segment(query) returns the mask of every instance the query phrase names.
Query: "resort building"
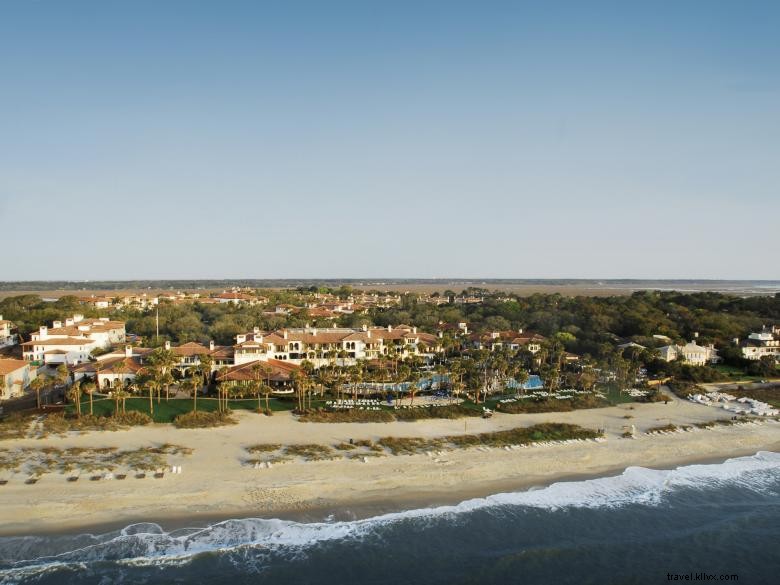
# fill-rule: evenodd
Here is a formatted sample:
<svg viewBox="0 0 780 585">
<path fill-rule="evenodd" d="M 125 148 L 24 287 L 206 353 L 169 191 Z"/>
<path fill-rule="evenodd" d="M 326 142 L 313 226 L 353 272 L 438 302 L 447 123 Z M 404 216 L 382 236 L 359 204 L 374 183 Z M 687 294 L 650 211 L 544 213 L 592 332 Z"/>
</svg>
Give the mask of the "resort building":
<svg viewBox="0 0 780 585">
<path fill-rule="evenodd" d="M 4 318 L 0 314 L 0 348 L 9 347 L 18 343 L 18 334 L 16 333 L 16 329 L 14 325 L 11 321 L 2 319 Z"/>
<path fill-rule="evenodd" d="M 126 386 L 132 383 L 144 366 L 144 359 L 153 349 L 132 347 L 127 345 L 122 352 L 111 353 L 100 356 L 94 361 L 89 361 L 73 366 L 70 370 L 74 381 L 90 378 L 97 381 L 99 388 L 108 389 Z"/>
<path fill-rule="evenodd" d="M 717 351 L 712 344 L 705 346 L 699 345 L 692 341 L 682 346 L 678 345 L 671 345 L 660 347 L 656 351 L 661 359 L 668 362 L 680 359 L 691 365 L 702 366 L 719 362 L 721 358 L 717 355 Z"/>
<path fill-rule="evenodd" d="M 216 382 L 231 382 L 241 384 L 260 381 L 277 390 L 281 387 L 288 386 L 291 381 L 293 372 L 300 370 L 300 366 L 287 362 L 270 359 L 265 361 L 256 361 L 244 363 L 229 368 L 226 372 L 218 373 L 216 377 Z"/>
<path fill-rule="evenodd" d="M 24 360 L 39 365 L 79 364 L 88 360 L 92 351 L 96 349 L 107 349 L 116 344 L 124 343 L 126 338 L 125 323 L 117 321 L 111 321 L 107 318 L 93 319 L 84 319 L 82 315 L 75 315 L 64 322 L 54 320 L 52 328 L 41 326 L 38 332 L 32 334 L 32 340 L 22 344 Z"/>
<path fill-rule="evenodd" d="M 418 331 L 416 327 L 402 326 L 385 328 L 374 327 L 352 328 L 315 328 L 311 327 L 283 329 L 265 333 L 256 328 L 252 333 L 238 335 L 234 348 L 234 359 L 236 365 L 257 361 L 279 360 L 299 364 L 306 359 L 317 367 L 328 364 L 351 365 L 360 360 L 376 359 L 382 356 L 391 356 L 401 359 L 417 356 L 427 357 L 441 350 L 439 339 L 434 335 Z"/>
<path fill-rule="evenodd" d="M 772 357 L 777 360 L 780 360 L 780 328 L 774 327 L 768 330 L 766 328 L 760 332 L 752 332 L 742 344 L 741 348 L 743 357 L 752 360 L 759 360 L 764 357 Z"/>
<path fill-rule="evenodd" d="M 30 383 L 36 376 L 36 370 L 30 367 L 29 362 L 15 359 L 0 359 L 0 400 L 21 396 Z"/>
<path fill-rule="evenodd" d="M 492 351 L 502 347 L 506 347 L 513 350 L 524 348 L 534 355 L 541 350 L 541 345 L 547 338 L 537 333 L 525 332 L 521 329 L 517 331 L 507 331 L 491 332 L 480 334 L 473 334 L 469 337 L 473 347 L 477 349 L 489 349 Z"/>
<path fill-rule="evenodd" d="M 245 304 L 253 305 L 257 304 L 261 301 L 253 296 L 238 292 L 226 292 L 226 291 L 212 297 L 217 300 L 219 303 L 224 304 L 228 303 L 236 305 Z"/>
<path fill-rule="evenodd" d="M 229 346 L 218 346 L 211 340 L 207 346 L 196 342 L 190 342 L 177 346 L 171 346 L 170 342 L 166 341 L 164 346 L 166 350 L 170 350 L 179 360 L 178 364 L 175 366 L 180 373 L 186 374 L 188 369 L 201 364 L 201 356 L 210 356 L 212 364 L 211 367 L 212 373 L 221 367 L 233 365 L 233 348 Z"/>
<path fill-rule="evenodd" d="M 155 350 L 151 348 L 133 347 L 128 345 L 120 352 L 114 352 L 102 355 L 95 360 L 79 364 L 71 368 L 74 380 L 78 380 L 86 377 L 99 379 L 100 388 L 113 388 L 119 383 L 127 385 L 133 382 L 140 371 L 145 367 L 147 358 Z M 190 369 L 200 364 L 202 356 L 208 355 L 211 359 L 211 369 L 212 373 L 224 367 L 231 367 L 234 363 L 232 346 L 216 346 L 213 341 L 206 345 L 194 342 L 185 343 L 179 346 L 171 346 L 170 342 L 166 341 L 164 347 L 178 358 L 178 362 L 173 365 L 172 369 L 182 376 L 190 376 Z"/>
</svg>

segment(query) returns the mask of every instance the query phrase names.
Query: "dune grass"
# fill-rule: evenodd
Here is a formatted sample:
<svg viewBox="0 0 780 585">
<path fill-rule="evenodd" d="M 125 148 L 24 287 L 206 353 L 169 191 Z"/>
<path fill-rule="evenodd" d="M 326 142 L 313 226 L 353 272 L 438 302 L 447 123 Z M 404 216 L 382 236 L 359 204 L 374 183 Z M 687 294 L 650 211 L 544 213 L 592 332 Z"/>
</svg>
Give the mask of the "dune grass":
<svg viewBox="0 0 780 585">
<path fill-rule="evenodd" d="M 545 423 L 527 427 L 521 427 L 507 430 L 465 435 L 453 435 L 430 439 L 386 437 L 380 439 L 377 444 L 387 449 L 394 455 L 419 453 L 431 450 L 446 448 L 462 448 L 482 446 L 489 447 L 501 447 L 511 445 L 530 444 L 534 442 L 597 438 L 601 436 L 598 432 L 575 425 L 560 423 Z"/>
<path fill-rule="evenodd" d="M 71 448 L 44 447 L 40 448 L 23 448 L 11 450 L 0 450 L 0 475 L 22 473 L 36 480 L 48 474 L 58 473 L 67 475 L 70 481 L 76 481 L 80 475 L 85 474 L 101 479 L 104 473 L 124 468 L 140 472 L 151 471 L 166 468 L 169 455 L 186 456 L 192 454 L 192 448 L 167 443 L 160 445 L 128 450 L 120 450 L 116 447 L 86 448 L 75 447 Z"/>
</svg>

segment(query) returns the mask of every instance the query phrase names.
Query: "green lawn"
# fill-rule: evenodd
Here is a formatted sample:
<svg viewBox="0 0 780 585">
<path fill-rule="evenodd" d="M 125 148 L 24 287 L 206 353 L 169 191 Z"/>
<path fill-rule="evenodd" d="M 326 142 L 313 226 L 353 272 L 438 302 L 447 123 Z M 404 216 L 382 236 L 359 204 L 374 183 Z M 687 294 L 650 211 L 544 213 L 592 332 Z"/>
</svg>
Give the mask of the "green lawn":
<svg viewBox="0 0 780 585">
<path fill-rule="evenodd" d="M 722 364 L 713 365 L 712 367 L 724 375 L 737 380 L 758 380 L 762 378 L 759 376 L 754 376 L 746 374 L 742 369 L 734 366 Z"/>
<path fill-rule="evenodd" d="M 166 401 L 164 396 L 158 404 L 156 397 L 153 401 L 153 418 L 155 422 L 171 423 L 177 415 L 189 412 L 193 409 L 193 399 L 172 399 Z M 109 416 L 115 413 L 115 403 L 113 399 L 94 399 L 93 404 L 93 411 L 96 416 Z M 149 415 L 149 398 L 133 397 L 126 400 L 125 407 L 127 411 L 139 411 Z M 229 400 L 229 408 L 233 410 L 246 410 L 255 411 L 257 407 L 257 398 L 252 399 Z M 268 403 L 272 411 L 279 411 L 292 410 L 295 406 L 295 400 L 280 400 L 272 397 Z M 198 398 L 198 411 L 217 411 L 217 398 Z M 82 413 L 89 413 L 89 399 L 82 400 Z M 74 405 L 67 405 L 68 412 L 74 412 Z M 261 401 L 261 406 L 265 409 L 265 402 L 264 397 Z"/>
</svg>

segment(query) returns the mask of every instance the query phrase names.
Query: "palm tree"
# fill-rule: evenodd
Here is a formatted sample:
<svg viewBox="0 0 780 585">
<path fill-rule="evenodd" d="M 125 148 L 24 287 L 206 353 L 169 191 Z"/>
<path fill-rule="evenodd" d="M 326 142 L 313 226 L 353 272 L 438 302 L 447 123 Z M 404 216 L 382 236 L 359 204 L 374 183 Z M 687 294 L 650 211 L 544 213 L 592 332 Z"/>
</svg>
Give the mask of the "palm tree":
<svg viewBox="0 0 780 585">
<path fill-rule="evenodd" d="M 209 354 L 204 354 L 199 356 L 199 363 L 195 367 L 195 371 L 199 373 L 203 376 L 203 381 L 206 386 L 209 384 L 213 365 L 213 359 Z"/>
<path fill-rule="evenodd" d="M 145 387 L 148 391 L 149 400 L 150 416 L 153 416 L 154 412 L 153 401 L 153 394 L 157 384 L 157 380 L 153 372 L 149 370 L 144 370 L 135 378 L 139 388 Z"/>
<path fill-rule="evenodd" d="M 272 392 L 272 388 L 269 384 L 261 383 L 259 391 L 264 395 L 265 399 L 266 408 L 265 410 L 266 414 L 270 413 L 269 398 Z"/>
<path fill-rule="evenodd" d="M 39 410 L 41 407 L 40 391 L 47 385 L 43 377 L 36 377 L 30 384 L 30 388 L 35 391 L 36 395 L 37 407 Z"/>
<path fill-rule="evenodd" d="M 262 413 L 261 402 L 261 387 L 263 386 L 262 382 L 258 379 L 251 379 L 247 384 L 247 388 L 249 393 L 257 398 L 257 409 L 258 413 Z"/>
<path fill-rule="evenodd" d="M 57 385 L 61 386 L 66 384 L 68 380 L 70 374 L 66 365 L 62 364 L 57 367 L 55 375 L 55 381 Z"/>
<path fill-rule="evenodd" d="M 184 379 L 179 386 L 186 391 L 191 392 L 193 399 L 193 412 L 197 412 L 197 393 L 201 382 L 198 373 L 189 378 Z"/>
<path fill-rule="evenodd" d="M 74 402 L 77 415 L 80 419 L 81 415 L 81 404 L 80 400 L 81 396 L 81 382 L 76 380 L 68 392 L 68 397 L 74 401 Z"/>
<path fill-rule="evenodd" d="M 222 406 L 221 402 L 223 394 L 225 390 L 224 385 L 226 384 L 226 380 L 224 379 L 228 372 L 230 368 L 223 366 L 219 368 L 216 374 L 217 386 L 218 410 L 222 411 Z"/>
<path fill-rule="evenodd" d="M 93 366 L 95 373 L 95 380 L 97 388 L 100 389 L 99 375 L 103 367 L 103 363 L 98 359 L 94 362 Z"/>
<path fill-rule="evenodd" d="M 170 385 L 174 380 L 171 374 L 173 367 L 179 363 L 179 358 L 170 350 L 161 348 L 157 348 L 149 356 L 148 361 L 151 367 L 157 372 L 162 386 L 166 392 L 166 400 L 169 400 L 169 389 Z M 158 405 L 160 401 L 160 388 L 158 388 Z"/>
<path fill-rule="evenodd" d="M 82 385 L 82 391 L 88 395 L 89 399 L 90 410 L 89 412 L 90 416 L 93 416 L 93 394 L 96 388 L 96 384 L 91 380 L 86 380 Z"/>
<path fill-rule="evenodd" d="M 303 409 L 301 404 L 300 391 L 300 380 L 302 376 L 302 371 L 301 373 L 299 369 L 290 373 L 290 381 L 294 388 L 298 399 L 298 409 L 301 413 Z"/>
<path fill-rule="evenodd" d="M 116 406 L 115 409 L 115 416 L 118 416 L 119 412 L 119 405 L 121 402 L 121 411 L 124 415 L 126 411 L 125 406 L 125 401 L 129 394 L 128 393 L 121 384 L 114 391 L 114 398 Z"/>
<path fill-rule="evenodd" d="M 415 395 L 419 389 L 418 384 L 421 379 L 421 373 L 416 369 L 412 369 L 407 378 L 408 386 L 410 394 L 410 406 L 412 406 L 414 402 Z"/>
</svg>

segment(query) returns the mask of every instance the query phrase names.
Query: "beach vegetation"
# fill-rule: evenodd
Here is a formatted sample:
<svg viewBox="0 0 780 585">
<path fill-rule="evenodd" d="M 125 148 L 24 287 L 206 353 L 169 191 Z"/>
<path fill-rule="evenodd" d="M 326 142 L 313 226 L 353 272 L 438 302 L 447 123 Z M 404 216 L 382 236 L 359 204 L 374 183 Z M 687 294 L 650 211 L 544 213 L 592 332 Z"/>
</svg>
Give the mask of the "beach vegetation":
<svg viewBox="0 0 780 585">
<path fill-rule="evenodd" d="M 247 452 L 252 453 L 266 453 L 276 451 L 282 448 L 282 444 L 255 444 L 253 445 L 249 445 L 244 448 Z"/>
<path fill-rule="evenodd" d="M 237 424 L 238 421 L 231 415 L 231 411 L 221 410 L 209 412 L 201 410 L 197 411 L 192 411 L 178 415 L 173 421 L 174 426 L 178 428 L 203 428 L 223 426 Z"/>
<path fill-rule="evenodd" d="M 301 457 L 308 461 L 312 461 L 329 459 L 333 459 L 335 455 L 334 451 L 329 446 L 316 444 L 298 444 L 294 445 L 288 445 L 284 447 L 283 454 L 292 457 Z"/>
<path fill-rule="evenodd" d="M 646 434 L 653 434 L 669 432 L 674 432 L 678 430 L 678 427 L 675 425 L 670 423 L 670 424 L 652 427 L 647 429 Z"/>
</svg>

